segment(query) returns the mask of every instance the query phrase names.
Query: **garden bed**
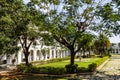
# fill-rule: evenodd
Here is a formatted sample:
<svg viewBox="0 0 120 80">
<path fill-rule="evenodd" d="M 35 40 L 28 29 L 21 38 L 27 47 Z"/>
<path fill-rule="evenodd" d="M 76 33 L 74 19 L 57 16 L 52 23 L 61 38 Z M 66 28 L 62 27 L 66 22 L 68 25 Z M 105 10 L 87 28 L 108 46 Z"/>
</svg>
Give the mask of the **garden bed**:
<svg viewBox="0 0 120 80">
<path fill-rule="evenodd" d="M 24 73 L 28 73 L 41 74 L 49 74 L 58 75 L 71 73 L 68 71 L 71 69 L 67 69 L 65 66 L 69 64 L 69 60 L 63 60 L 65 61 L 53 62 L 55 63 L 41 64 L 32 66 L 32 65 L 28 67 L 27 67 L 23 64 L 16 66 L 18 67 L 18 71 L 20 71 Z M 81 73 L 90 73 L 90 74 L 94 72 L 98 66 L 99 66 L 110 57 L 105 56 L 107 57 L 99 58 L 85 58 L 85 59 L 81 61 L 75 60 L 75 64 L 77 64 L 77 66 L 74 72 L 74 73 L 78 73 L 76 74 Z"/>
</svg>

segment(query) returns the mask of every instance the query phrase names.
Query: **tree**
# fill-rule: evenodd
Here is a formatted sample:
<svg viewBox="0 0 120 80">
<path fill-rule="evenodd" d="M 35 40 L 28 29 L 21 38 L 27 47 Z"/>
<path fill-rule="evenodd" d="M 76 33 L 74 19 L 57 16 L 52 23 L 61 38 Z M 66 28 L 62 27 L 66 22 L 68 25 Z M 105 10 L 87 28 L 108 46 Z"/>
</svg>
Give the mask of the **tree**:
<svg viewBox="0 0 120 80">
<path fill-rule="evenodd" d="M 25 58 L 26 65 L 29 65 L 29 62 L 28 58 L 30 53 L 29 48 L 30 50 L 31 45 L 36 45 L 36 43 L 37 45 L 36 40 L 39 40 L 40 39 L 39 35 L 39 31 L 37 30 L 41 29 L 42 23 L 43 18 L 44 20 L 44 15 L 42 15 L 40 11 L 38 11 L 33 7 L 36 6 L 31 4 L 33 3 L 29 2 L 27 5 L 26 7 L 25 5 L 24 13 L 23 11 L 21 15 L 22 16 L 18 17 L 26 20 L 22 22 L 27 22 L 25 24 L 23 23 L 19 24 L 23 26 L 16 26 L 15 32 L 18 33 L 16 36 L 17 37 L 19 42 L 20 42 L 21 46 L 22 49 L 24 54 Z M 19 31 L 19 27 L 20 28 L 24 29 L 21 31 Z M 37 21 L 39 18 L 39 23 L 37 23 Z M 37 27 L 38 26 L 40 27 Z"/>
<path fill-rule="evenodd" d="M 86 33 L 88 28 L 93 24 L 93 22 L 95 14 L 95 10 L 96 6 L 94 7 L 93 8 L 94 4 L 93 5 L 94 1 L 90 0 L 83 0 L 85 1 L 81 0 L 82 1 L 76 0 L 64 0 L 61 2 L 58 0 L 56 0 L 57 4 L 51 1 L 55 1 L 53 0 L 50 1 L 52 2 L 51 4 L 48 0 L 49 6 L 51 6 L 52 4 L 53 8 L 49 7 L 52 9 L 50 9 L 48 8 L 46 15 L 48 15 L 48 18 L 47 16 L 45 24 L 46 30 L 47 31 L 48 31 L 49 36 L 50 36 L 54 39 L 59 43 L 63 45 L 69 49 L 71 55 L 70 64 L 71 66 L 74 65 L 74 60 L 76 53 L 80 51 L 81 45 L 81 41 Z M 60 6 L 60 3 L 62 3 L 62 7 L 63 6 L 61 10 L 56 9 Z"/>
<path fill-rule="evenodd" d="M 97 40 L 95 40 L 95 46 L 97 51 L 101 56 L 105 54 L 106 54 L 106 52 L 110 47 L 110 41 L 109 40 L 105 35 L 101 34 L 99 35 Z"/>
<path fill-rule="evenodd" d="M 10 1 L 1 0 L 0 3 L 0 8 L 1 6 L 0 12 L 1 16 L 0 14 L 0 47 L 1 45 L 0 50 L 0 54 L 2 55 L 7 54 L 5 55 L 10 55 L 17 52 L 19 49 L 19 47 L 17 45 L 17 39 L 16 39 L 14 35 L 13 37 L 14 32 L 13 34 L 13 29 L 10 27 L 14 25 L 13 24 L 12 17 L 15 15 L 11 14 L 13 10 L 13 8 L 12 4 L 15 4 L 15 2 L 13 1 L 10 2 Z M 17 9 L 15 7 L 14 5 L 14 9 Z M 1 57 L 2 59 L 2 56 Z"/>
<path fill-rule="evenodd" d="M 88 56 L 89 58 L 93 47 L 95 38 L 96 36 L 92 34 L 89 34 L 89 33 L 85 35 L 82 41 L 81 40 L 82 45 L 81 46 L 83 47 L 81 47 L 84 53 L 83 52 L 83 57 L 85 57 L 85 52 L 88 51 L 89 52 L 89 56 Z"/>
<path fill-rule="evenodd" d="M 34 45 L 37 38 L 38 40 L 38 34 L 39 34 L 37 25 L 42 25 L 42 22 L 40 24 L 40 17 L 42 21 L 43 18 L 41 15 L 40 11 L 36 11 L 38 10 L 34 9 L 34 5 L 31 4 L 33 3 L 30 3 L 27 5 L 24 4 L 22 0 L 11 0 L 13 1 L 9 0 L 2 0 L 1 2 L 0 0 L 1 7 L 2 7 L 0 12 L 1 14 L 1 18 L 0 20 L 2 24 L 0 25 L 3 27 L 0 27 L 1 31 L 5 30 L 4 31 L 5 37 L 7 36 L 11 39 L 9 40 L 13 40 L 16 46 L 19 44 L 21 44 L 21 47 L 23 51 L 24 56 L 25 54 L 25 59 L 26 65 L 29 65 L 28 57 L 30 53 L 29 50 L 30 47 L 33 43 Z M 39 17 L 39 23 L 35 22 L 38 20 Z M 12 49 L 12 46 L 9 48 Z M 12 44 L 12 41 L 8 41 L 11 42 Z M 8 47 L 7 48 L 8 50 Z"/>
</svg>

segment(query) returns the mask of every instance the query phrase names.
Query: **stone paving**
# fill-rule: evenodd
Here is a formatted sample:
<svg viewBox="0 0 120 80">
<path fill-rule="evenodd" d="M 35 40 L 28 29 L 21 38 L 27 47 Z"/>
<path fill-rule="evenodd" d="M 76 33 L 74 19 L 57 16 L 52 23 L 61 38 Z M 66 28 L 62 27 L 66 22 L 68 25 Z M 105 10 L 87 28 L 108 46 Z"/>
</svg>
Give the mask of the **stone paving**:
<svg viewBox="0 0 120 80">
<path fill-rule="evenodd" d="M 97 73 L 93 75 L 79 76 L 81 75 L 77 76 L 77 79 L 80 80 L 120 80 L 120 55 L 116 55 L 112 56 L 108 62 L 98 71 L 97 72 Z"/>
</svg>

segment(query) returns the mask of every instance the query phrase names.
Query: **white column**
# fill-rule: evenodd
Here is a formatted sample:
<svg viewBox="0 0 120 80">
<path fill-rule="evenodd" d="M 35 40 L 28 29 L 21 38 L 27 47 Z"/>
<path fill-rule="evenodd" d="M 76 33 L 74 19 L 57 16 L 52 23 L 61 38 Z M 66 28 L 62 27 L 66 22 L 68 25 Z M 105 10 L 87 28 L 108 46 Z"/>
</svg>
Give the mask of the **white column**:
<svg viewBox="0 0 120 80">
<path fill-rule="evenodd" d="M 49 55 L 49 59 L 52 59 L 52 50 L 50 48 Z"/>
<path fill-rule="evenodd" d="M 31 58 L 31 51 L 28 57 L 28 61 L 31 62 L 32 61 Z"/>
<path fill-rule="evenodd" d="M 45 60 L 47 60 L 47 52 L 45 50 Z"/>
<path fill-rule="evenodd" d="M 63 53 L 61 49 L 60 53 L 61 51 L 61 58 L 63 58 Z"/>
<path fill-rule="evenodd" d="M 7 60 L 6 58 L 7 61 L 7 64 L 11 64 L 11 56 L 7 56 Z"/>
<path fill-rule="evenodd" d="M 40 55 L 40 60 L 44 59 L 42 58 L 43 56 L 41 51 L 40 50 L 39 57 Z"/>
<path fill-rule="evenodd" d="M 59 58 L 61 58 L 61 51 L 59 49 Z"/>
<path fill-rule="evenodd" d="M 22 52 L 19 51 L 17 56 L 18 60 L 17 58 L 18 61 L 17 61 L 19 65 L 22 61 Z"/>
<path fill-rule="evenodd" d="M 64 57 L 66 57 L 66 51 L 64 49 Z"/>
<path fill-rule="evenodd" d="M 54 58 L 56 58 L 56 49 L 54 49 Z"/>
<path fill-rule="evenodd" d="M 34 50 L 33 53 L 33 61 L 36 61 L 37 59 L 37 50 Z"/>
</svg>

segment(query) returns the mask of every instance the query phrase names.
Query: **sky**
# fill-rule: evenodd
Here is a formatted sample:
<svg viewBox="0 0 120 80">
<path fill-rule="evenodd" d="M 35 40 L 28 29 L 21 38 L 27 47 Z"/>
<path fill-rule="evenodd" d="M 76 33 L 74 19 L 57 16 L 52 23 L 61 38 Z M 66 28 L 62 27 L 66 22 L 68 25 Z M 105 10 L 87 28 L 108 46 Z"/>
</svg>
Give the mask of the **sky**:
<svg viewBox="0 0 120 80">
<path fill-rule="evenodd" d="M 109 38 L 111 43 L 119 43 L 120 41 L 120 36 L 114 36 Z M 25 4 L 26 3 L 27 3 L 31 0 L 23 0 Z M 112 0 L 106 0 L 103 2 L 108 2 Z"/>
<path fill-rule="evenodd" d="M 120 36 L 113 36 L 115 37 L 111 37 L 109 38 L 111 43 L 119 43 L 120 41 Z"/>
</svg>

